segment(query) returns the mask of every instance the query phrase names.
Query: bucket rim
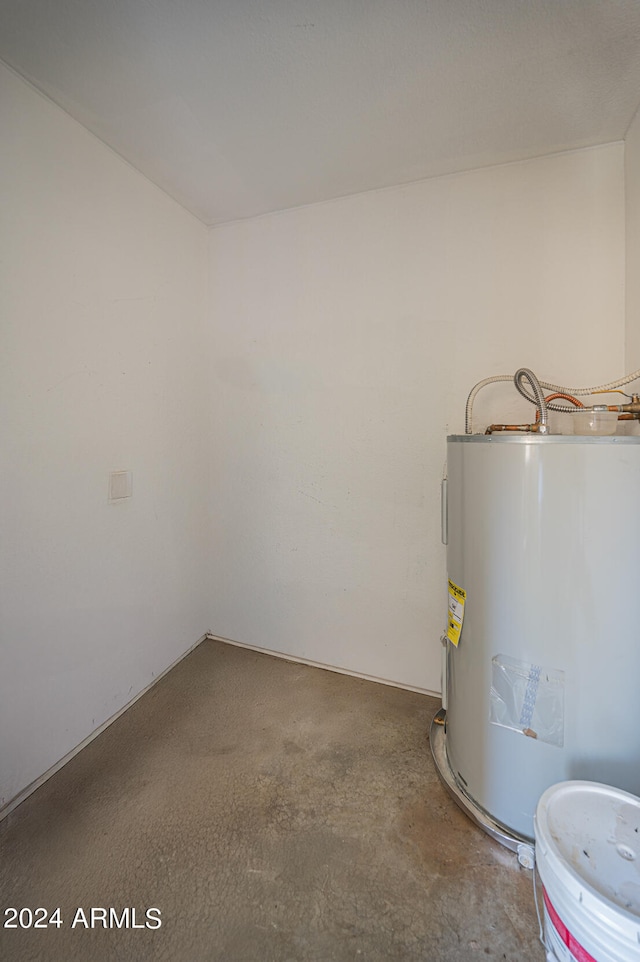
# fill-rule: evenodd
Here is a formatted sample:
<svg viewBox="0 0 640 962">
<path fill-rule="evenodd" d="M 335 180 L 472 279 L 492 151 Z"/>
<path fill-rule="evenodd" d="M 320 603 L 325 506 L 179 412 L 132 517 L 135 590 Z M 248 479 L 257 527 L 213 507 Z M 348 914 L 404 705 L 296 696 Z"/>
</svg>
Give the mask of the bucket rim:
<svg viewBox="0 0 640 962">
<path fill-rule="evenodd" d="M 540 869 L 540 848 L 544 849 L 544 860 L 553 862 L 553 868 L 557 869 L 570 878 L 572 882 L 590 896 L 596 904 L 605 904 L 608 911 L 615 915 L 624 929 L 633 929 L 636 939 L 640 942 L 640 914 L 623 907 L 594 886 L 570 864 L 560 849 L 551 832 L 548 819 L 549 800 L 573 790 L 588 790 L 594 793 L 604 795 L 632 803 L 640 809 L 640 798 L 633 794 L 603 783 L 583 780 L 572 780 L 557 783 L 546 789 L 540 797 L 534 816 L 534 829 L 536 853 L 536 863 Z M 546 888 L 546 883 L 540 872 L 543 883 Z"/>
</svg>

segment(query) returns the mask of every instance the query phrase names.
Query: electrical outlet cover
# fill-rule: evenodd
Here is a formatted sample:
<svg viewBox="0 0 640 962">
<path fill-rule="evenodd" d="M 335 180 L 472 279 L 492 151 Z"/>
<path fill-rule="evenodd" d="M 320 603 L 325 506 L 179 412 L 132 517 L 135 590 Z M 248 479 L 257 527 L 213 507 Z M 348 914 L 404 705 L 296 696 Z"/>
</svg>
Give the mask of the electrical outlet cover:
<svg viewBox="0 0 640 962">
<path fill-rule="evenodd" d="M 116 471 L 109 474 L 109 502 L 121 501 L 132 497 L 132 471 Z"/>
</svg>

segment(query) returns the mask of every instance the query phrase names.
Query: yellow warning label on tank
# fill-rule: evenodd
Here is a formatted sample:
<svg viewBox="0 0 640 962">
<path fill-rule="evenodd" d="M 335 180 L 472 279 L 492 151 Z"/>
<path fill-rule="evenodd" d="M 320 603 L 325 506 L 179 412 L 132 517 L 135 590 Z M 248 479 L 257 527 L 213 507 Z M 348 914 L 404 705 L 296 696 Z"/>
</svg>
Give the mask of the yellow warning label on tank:
<svg viewBox="0 0 640 962">
<path fill-rule="evenodd" d="M 466 599 L 466 591 L 449 580 L 448 583 L 448 615 L 447 638 L 454 646 L 458 646 L 460 639 L 464 617 L 464 610 Z"/>
</svg>

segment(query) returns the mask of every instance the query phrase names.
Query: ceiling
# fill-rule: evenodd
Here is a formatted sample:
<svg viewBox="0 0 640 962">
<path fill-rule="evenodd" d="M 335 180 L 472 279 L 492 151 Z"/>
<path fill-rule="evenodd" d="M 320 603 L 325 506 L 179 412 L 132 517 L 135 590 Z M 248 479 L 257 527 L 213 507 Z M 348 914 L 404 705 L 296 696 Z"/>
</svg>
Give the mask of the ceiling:
<svg viewBox="0 0 640 962">
<path fill-rule="evenodd" d="M 200 219 L 210 225 L 442 174 L 622 139 L 640 101 L 640 2 L 634 0 L 185 0 L 0 0 L 0 57 Z"/>
</svg>

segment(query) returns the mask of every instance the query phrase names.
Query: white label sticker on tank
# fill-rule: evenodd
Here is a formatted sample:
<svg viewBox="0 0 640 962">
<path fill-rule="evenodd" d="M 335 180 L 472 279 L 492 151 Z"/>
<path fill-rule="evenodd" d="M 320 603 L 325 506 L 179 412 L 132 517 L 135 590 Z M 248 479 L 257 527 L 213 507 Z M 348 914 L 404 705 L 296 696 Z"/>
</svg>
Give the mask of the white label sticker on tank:
<svg viewBox="0 0 640 962">
<path fill-rule="evenodd" d="M 454 646 L 458 646 L 462 629 L 464 614 L 464 610 L 466 599 L 466 591 L 448 580 L 448 615 L 447 638 Z"/>
</svg>

